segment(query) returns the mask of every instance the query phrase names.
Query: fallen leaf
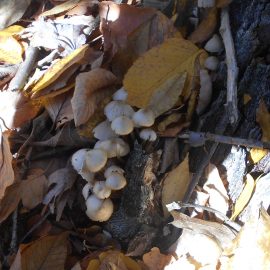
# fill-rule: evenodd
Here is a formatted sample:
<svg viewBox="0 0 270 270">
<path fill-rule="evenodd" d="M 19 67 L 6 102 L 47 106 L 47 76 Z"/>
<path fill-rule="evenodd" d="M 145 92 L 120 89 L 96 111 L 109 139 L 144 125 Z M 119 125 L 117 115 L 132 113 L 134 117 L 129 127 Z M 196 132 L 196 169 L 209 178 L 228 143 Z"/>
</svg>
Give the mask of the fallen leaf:
<svg viewBox="0 0 270 270">
<path fill-rule="evenodd" d="M 27 244 L 21 244 L 18 251 L 17 256 L 17 265 L 13 264 L 10 269 L 13 270 L 19 269 L 24 270 L 35 270 L 39 269 L 46 270 L 65 270 L 65 263 L 67 255 L 68 247 L 68 233 L 65 232 L 59 235 L 50 236 L 46 236 L 34 241 Z"/>
<path fill-rule="evenodd" d="M 14 23 L 20 19 L 23 15 L 30 4 L 32 0 L 1 0 L 0 3 L 0 29 L 2 29 Z"/>
<path fill-rule="evenodd" d="M 204 51 L 196 47 L 192 42 L 179 38 L 169 38 L 161 45 L 151 49 L 142 56 L 136 60 L 125 76 L 123 83 L 125 88 L 128 93 L 128 103 L 139 108 L 144 108 L 148 106 L 157 89 L 169 79 L 174 78 L 177 74 L 180 75 L 187 71 L 187 77 L 184 89 L 182 95 L 185 100 L 190 96 L 193 78 L 198 75 L 198 66 L 200 61 L 197 60 L 206 55 Z"/>
<path fill-rule="evenodd" d="M 210 9 L 207 15 L 201 22 L 198 27 L 194 30 L 188 38 L 188 39 L 194 43 L 200 43 L 205 41 L 209 39 L 213 34 L 216 28 L 218 19 L 218 11 L 216 7 Z"/>
<path fill-rule="evenodd" d="M 245 106 L 251 99 L 252 101 L 252 97 L 248 94 L 244 94 L 243 98 L 243 102 Z"/>
<path fill-rule="evenodd" d="M 270 114 L 268 110 L 264 101 L 262 100 L 261 100 L 258 107 L 256 115 L 256 120 L 259 124 L 262 130 L 262 141 L 270 141 L 270 124 L 269 126 L 270 120 Z"/>
<path fill-rule="evenodd" d="M 22 201 L 24 207 L 28 209 L 32 209 L 42 202 L 48 188 L 48 183 L 47 179 L 44 175 L 42 170 L 37 170 L 25 180 L 21 181 L 22 188 L 21 189 L 21 194 L 20 194 Z"/>
<path fill-rule="evenodd" d="M 24 28 L 20 26 L 14 25 L 0 31 L 0 61 L 11 64 L 17 64 L 23 61 L 22 56 L 22 55 L 24 51 L 22 45 L 12 36 L 15 34 L 19 32 Z"/>
<path fill-rule="evenodd" d="M 210 207 L 226 215 L 227 212 L 229 207 L 229 198 L 227 192 L 221 179 L 218 170 L 215 165 L 211 164 L 209 164 L 207 168 L 207 179 L 204 185 L 203 186 L 203 190 L 205 190 L 209 195 L 209 199 L 208 203 Z M 216 213 L 215 216 L 219 217 Z"/>
<path fill-rule="evenodd" d="M 108 88 L 114 85 L 117 81 L 117 79 L 111 72 L 104 69 L 98 68 L 85 73 L 81 73 L 77 76 L 74 94 L 71 100 L 71 103 L 74 115 L 74 121 L 76 126 L 86 123 L 91 116 L 92 116 L 102 100 L 108 96 L 111 92 Z"/>
<path fill-rule="evenodd" d="M 5 193 L 6 188 L 14 183 L 14 173 L 12 165 L 12 161 L 13 157 L 10 148 L 8 140 L 8 133 L 6 132 L 2 132 L 2 124 L 0 124 L 0 199 L 2 199 Z"/>
<path fill-rule="evenodd" d="M 175 258 L 171 255 L 169 255 L 161 254 L 159 248 L 155 247 L 153 247 L 150 252 L 147 253 L 143 255 L 143 260 L 144 264 L 148 267 L 149 270 L 161 270 L 166 269 L 168 265 L 173 263 L 175 260 Z"/>
<path fill-rule="evenodd" d="M 150 108 L 154 113 L 156 118 L 162 114 L 172 108 L 177 102 L 184 88 L 185 82 L 186 82 L 187 74 L 185 73 L 180 75 L 176 74 L 172 77 L 167 80 L 156 89 L 149 103 L 148 108 Z"/>
<path fill-rule="evenodd" d="M 171 114 L 164 118 L 164 120 L 160 121 L 158 124 L 158 131 L 160 132 L 164 132 L 169 125 L 179 122 L 179 121 L 183 116 L 183 114 L 179 113 L 171 113 Z"/>
<path fill-rule="evenodd" d="M 246 177 L 246 182 L 242 192 L 236 201 L 234 206 L 234 210 L 232 216 L 231 215 L 231 220 L 235 220 L 235 219 L 242 211 L 247 204 L 251 197 L 254 189 L 255 187 L 255 182 L 253 178 L 250 174 L 247 174 Z"/>
<path fill-rule="evenodd" d="M 188 185 L 190 181 L 189 162 L 188 156 L 186 156 L 186 158 L 175 168 L 167 174 L 164 178 L 164 180 L 162 192 L 162 203 L 164 216 L 168 218 L 169 214 L 166 205 L 175 201 L 181 201 L 183 198 L 187 189 Z"/>
<path fill-rule="evenodd" d="M 250 159 L 252 160 L 253 164 L 257 163 L 268 154 L 268 150 L 264 149 L 252 148 L 249 153 L 250 155 Z"/>
<path fill-rule="evenodd" d="M 58 5 L 51 9 L 40 14 L 41 17 L 46 17 L 59 14 L 64 12 L 68 11 L 77 6 L 77 4 L 81 1 L 79 0 L 68 0 L 70 1 L 65 1 L 65 2 L 59 5 Z"/>
<path fill-rule="evenodd" d="M 223 252 L 223 256 L 221 259 L 221 270 L 233 270 L 246 269 L 255 270 L 259 269 L 264 270 L 270 269 L 270 252 L 269 254 L 270 246 L 270 218 L 263 206 L 260 210 L 259 215 L 252 215 L 242 228 L 236 238 L 232 242 L 230 246 Z"/>
<path fill-rule="evenodd" d="M 46 72 L 35 84 L 31 90 L 32 94 L 33 93 L 37 92 L 43 89 L 49 85 L 61 76 L 64 72 L 65 71 L 74 64 L 79 62 L 84 56 L 84 55 L 88 48 L 88 45 L 84 45 L 71 53 L 51 66 Z M 23 89 L 26 90 L 28 89 Z"/>
</svg>

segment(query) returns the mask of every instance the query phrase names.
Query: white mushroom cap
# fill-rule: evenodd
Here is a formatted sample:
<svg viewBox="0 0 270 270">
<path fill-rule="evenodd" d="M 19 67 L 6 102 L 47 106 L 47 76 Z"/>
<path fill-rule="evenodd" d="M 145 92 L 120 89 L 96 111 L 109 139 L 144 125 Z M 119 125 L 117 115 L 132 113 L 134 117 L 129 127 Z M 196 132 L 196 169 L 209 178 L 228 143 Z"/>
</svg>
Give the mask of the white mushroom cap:
<svg viewBox="0 0 270 270">
<path fill-rule="evenodd" d="M 107 153 L 108 158 L 117 157 L 121 157 L 127 155 L 130 151 L 129 145 L 123 140 L 120 138 L 114 138 L 112 139 L 103 141 L 99 141 L 95 144 L 94 148 L 97 149 L 101 149 Z"/>
<path fill-rule="evenodd" d="M 126 179 L 123 175 L 123 174 L 116 172 L 112 172 L 106 180 L 106 186 L 113 190 L 119 190 L 125 187 L 127 183 Z"/>
<path fill-rule="evenodd" d="M 105 165 L 107 161 L 107 153 L 104 151 L 100 149 L 95 149 L 87 151 L 85 159 L 85 167 L 91 172 L 96 172 L 102 169 Z"/>
<path fill-rule="evenodd" d="M 223 48 L 223 44 L 220 38 L 217 34 L 216 35 L 215 33 L 211 39 L 209 39 L 204 48 L 205 48 L 206 51 L 214 53 L 220 52 Z"/>
<path fill-rule="evenodd" d="M 111 189 L 106 186 L 104 181 L 97 181 L 94 185 L 93 189 L 93 193 L 95 194 L 97 198 L 102 199 L 108 198 L 111 194 Z"/>
<path fill-rule="evenodd" d="M 102 141 L 105 140 L 112 138 L 117 137 L 116 133 L 112 130 L 111 125 L 111 123 L 107 120 L 98 124 L 93 130 L 94 137 Z"/>
<path fill-rule="evenodd" d="M 122 87 L 113 94 L 113 100 L 118 101 L 125 101 L 127 98 L 128 94 L 123 87 Z"/>
<path fill-rule="evenodd" d="M 141 109 L 134 113 L 134 114 L 132 118 L 135 125 L 135 126 L 142 127 L 149 127 L 153 125 L 155 121 L 155 116 L 153 111 L 149 109 Z"/>
<path fill-rule="evenodd" d="M 125 135 L 129 134 L 133 131 L 134 127 L 133 121 L 129 118 L 125 116 L 119 116 L 112 121 L 111 126 L 112 129 L 116 134 L 121 135 Z"/>
<path fill-rule="evenodd" d="M 99 210 L 102 206 L 103 202 L 104 201 L 96 197 L 97 196 L 93 194 L 91 195 L 87 198 L 86 203 L 87 210 L 89 210 L 91 212 L 95 212 Z"/>
<path fill-rule="evenodd" d="M 124 172 L 124 170 L 118 166 L 114 165 L 113 165 L 109 167 L 105 170 L 104 175 L 104 177 L 107 178 L 111 175 L 112 172 L 116 172 L 120 174 L 123 174 Z"/>
<path fill-rule="evenodd" d="M 104 200 L 100 200 L 101 202 L 101 207 L 97 210 L 95 211 L 94 212 L 93 207 L 88 208 L 87 206 L 86 214 L 91 220 L 96 221 L 103 222 L 108 220 L 111 216 L 113 212 L 113 205 L 112 201 L 108 198 Z"/>
<path fill-rule="evenodd" d="M 104 113 L 109 121 L 113 121 L 116 118 L 120 116 L 126 116 L 131 118 L 133 116 L 134 112 L 133 108 L 130 105 L 126 104 L 122 101 L 112 101 L 106 105 L 104 109 Z"/>
<path fill-rule="evenodd" d="M 84 148 L 86 149 L 81 149 L 77 151 L 72 155 L 71 162 L 74 169 L 78 172 L 80 172 L 82 170 L 84 163 L 86 154 L 89 149 Z"/>
<path fill-rule="evenodd" d="M 218 58 L 214 56 L 211 56 L 209 57 L 205 60 L 204 65 L 207 69 L 213 71 L 217 70 L 219 63 L 219 62 Z"/>
<path fill-rule="evenodd" d="M 79 173 L 83 179 L 87 181 L 87 182 L 91 184 L 92 182 L 93 184 L 94 176 L 96 175 L 85 168 L 83 168 Z"/>
<path fill-rule="evenodd" d="M 139 134 L 140 138 L 146 141 L 155 141 L 157 139 L 157 135 L 155 131 L 149 128 L 145 129 L 142 129 Z"/>
<path fill-rule="evenodd" d="M 83 187 L 82 192 L 82 194 L 85 200 L 87 200 L 89 196 L 89 192 L 93 186 L 94 185 L 92 185 L 89 183 L 88 183 Z"/>
</svg>

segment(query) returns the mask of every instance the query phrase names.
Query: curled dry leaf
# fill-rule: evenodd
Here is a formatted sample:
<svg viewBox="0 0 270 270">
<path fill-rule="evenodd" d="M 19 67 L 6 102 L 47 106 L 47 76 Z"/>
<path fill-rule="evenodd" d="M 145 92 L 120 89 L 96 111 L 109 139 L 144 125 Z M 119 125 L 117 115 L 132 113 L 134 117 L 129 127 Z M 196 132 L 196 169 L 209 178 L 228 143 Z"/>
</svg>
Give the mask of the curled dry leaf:
<svg viewBox="0 0 270 270">
<path fill-rule="evenodd" d="M 128 93 L 128 98 L 127 102 L 131 105 L 141 108 L 144 108 L 148 106 L 157 89 L 169 79 L 173 78 L 177 74 L 182 74 L 187 71 L 187 79 L 181 96 L 186 100 L 190 95 L 193 82 L 193 78 L 197 76 L 198 68 L 200 65 L 200 60 L 207 55 L 206 53 L 195 46 L 192 42 L 179 38 L 169 38 L 161 45 L 153 48 L 148 51 L 142 56 L 136 60 L 132 67 L 128 71 L 123 81 L 124 87 Z"/>
<path fill-rule="evenodd" d="M 55 270 L 64 270 L 68 251 L 68 233 L 65 232 L 59 235 L 47 236 L 41 238 L 35 241 L 31 242 L 27 244 L 21 244 L 15 259 L 10 269 L 13 270 L 19 269 L 26 270 L 48 269 Z"/>
<path fill-rule="evenodd" d="M 0 126 L 0 199 L 3 198 L 5 191 L 7 187 L 14 183 L 14 173 L 12 165 L 12 159 L 13 159 L 8 140 L 8 133 L 6 132 L 2 132 L 1 123 Z"/>
<path fill-rule="evenodd" d="M 256 116 L 256 120 L 259 124 L 262 130 L 262 141 L 270 141 L 270 124 L 269 126 L 270 120 L 270 114 L 268 110 L 264 101 L 262 100 L 261 100 L 258 107 Z"/>
<path fill-rule="evenodd" d="M 107 90 L 109 87 L 114 85 L 117 81 L 117 79 L 111 72 L 104 69 L 98 68 L 88 72 L 82 73 L 77 76 L 74 94 L 71 100 L 72 109 L 73 109 L 75 125 L 78 126 L 87 122 L 87 121 L 94 113 L 97 108 L 104 99 L 112 92 Z"/>
<path fill-rule="evenodd" d="M 173 202 L 174 201 L 180 201 L 183 199 L 189 183 L 190 181 L 190 176 L 189 167 L 188 156 L 186 156 L 186 158 L 175 168 L 166 175 L 163 181 L 164 181 L 162 192 L 162 203 L 164 215 L 166 217 L 170 216 L 169 215 L 169 213 L 166 207 L 166 205 Z"/>
</svg>

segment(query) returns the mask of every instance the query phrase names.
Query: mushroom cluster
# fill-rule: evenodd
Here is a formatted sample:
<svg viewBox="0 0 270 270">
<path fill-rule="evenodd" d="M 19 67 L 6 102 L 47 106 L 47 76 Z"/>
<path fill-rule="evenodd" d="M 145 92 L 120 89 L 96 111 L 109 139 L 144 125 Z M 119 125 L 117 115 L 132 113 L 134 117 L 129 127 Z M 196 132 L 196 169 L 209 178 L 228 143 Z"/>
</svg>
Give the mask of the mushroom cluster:
<svg viewBox="0 0 270 270">
<path fill-rule="evenodd" d="M 120 136 L 128 135 L 136 128 L 142 128 L 139 133 L 141 139 L 147 141 L 155 141 L 157 137 L 155 131 L 149 128 L 155 123 L 155 114 L 149 109 L 140 109 L 136 112 L 129 104 L 125 103 L 127 96 L 127 92 L 122 88 L 114 93 L 113 100 L 106 105 L 104 109 L 104 113 L 107 119 L 96 126 L 93 130 L 94 137 L 98 140 L 92 149 L 81 149 L 74 153 L 71 160 L 73 167 L 87 182 L 81 191 L 86 203 L 86 214 L 91 220 L 96 221 L 103 222 L 109 219 L 113 212 L 113 203 L 110 197 L 112 191 L 121 190 L 126 186 L 127 182 L 124 170 L 120 167 L 112 163 L 112 160 L 107 159 L 115 159 L 126 156 L 130 151 L 129 145 Z M 103 180 L 96 180 L 96 172 L 100 177 L 100 173 L 103 173 Z"/>
</svg>

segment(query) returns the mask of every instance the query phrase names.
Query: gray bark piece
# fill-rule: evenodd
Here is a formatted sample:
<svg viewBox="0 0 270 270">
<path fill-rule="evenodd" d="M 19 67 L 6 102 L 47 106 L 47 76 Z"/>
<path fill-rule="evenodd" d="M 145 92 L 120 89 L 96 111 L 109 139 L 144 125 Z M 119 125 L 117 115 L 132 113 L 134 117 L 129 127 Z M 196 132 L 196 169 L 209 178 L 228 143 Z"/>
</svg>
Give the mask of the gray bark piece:
<svg viewBox="0 0 270 270">
<path fill-rule="evenodd" d="M 243 188 L 243 179 L 246 172 L 246 152 L 243 148 L 232 146 L 230 154 L 223 160 L 222 164 L 226 171 L 226 179 L 229 185 L 228 187 L 228 191 L 229 195 L 234 203 L 241 193 Z"/>
</svg>

